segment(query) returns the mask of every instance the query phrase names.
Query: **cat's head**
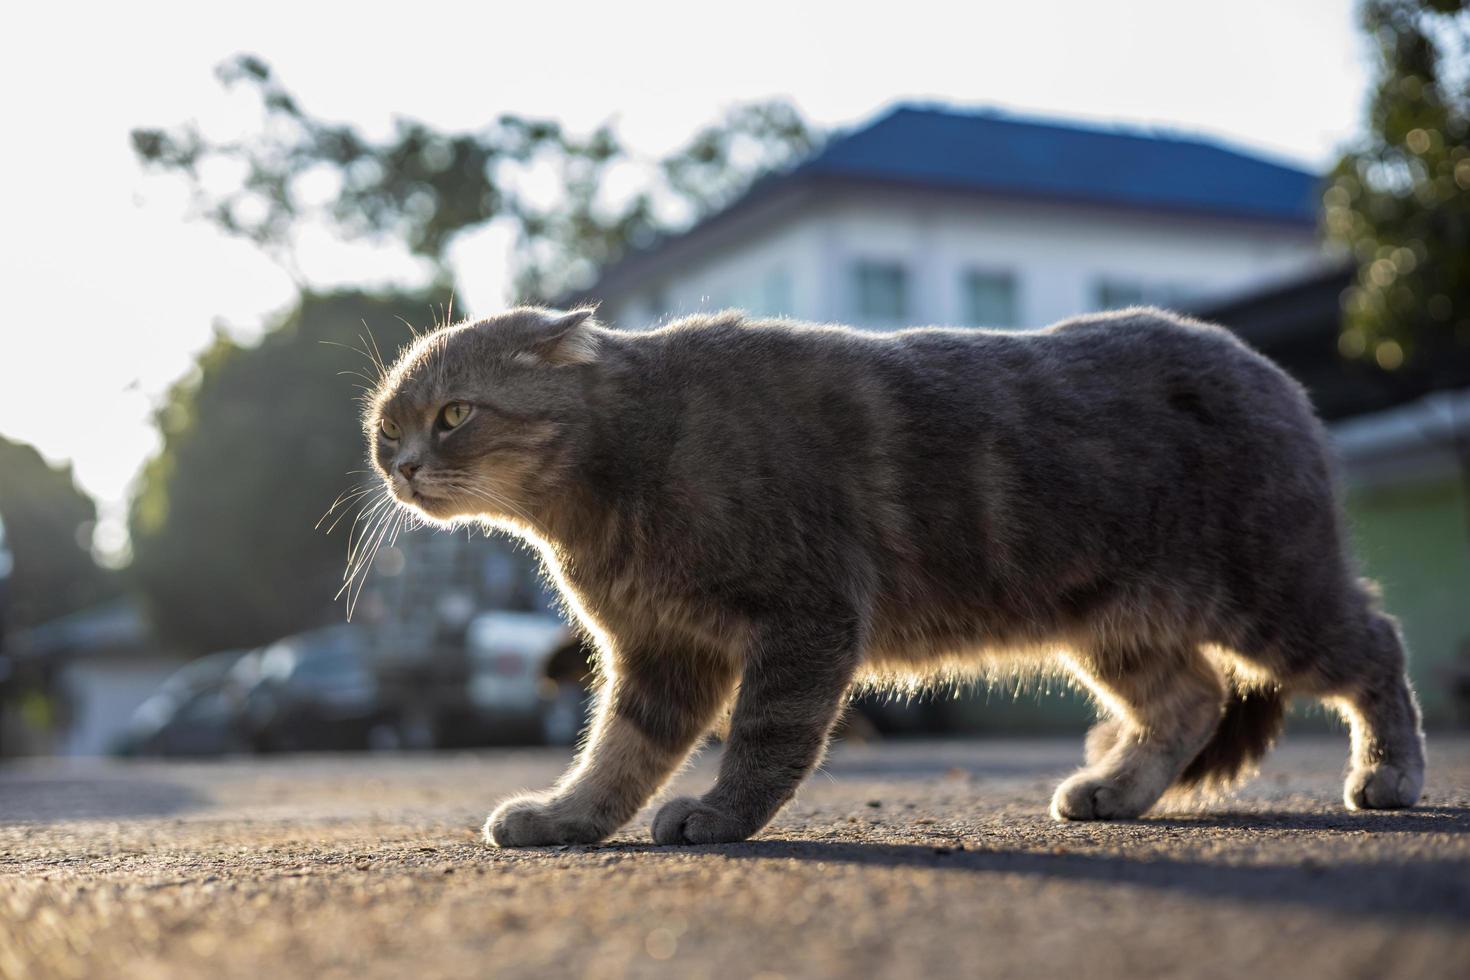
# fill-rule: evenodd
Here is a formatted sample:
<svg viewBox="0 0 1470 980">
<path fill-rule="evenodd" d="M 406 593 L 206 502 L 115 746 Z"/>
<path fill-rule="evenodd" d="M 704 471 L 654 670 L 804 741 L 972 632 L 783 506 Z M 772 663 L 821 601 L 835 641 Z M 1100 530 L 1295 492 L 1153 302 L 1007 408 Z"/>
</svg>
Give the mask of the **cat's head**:
<svg viewBox="0 0 1470 980">
<path fill-rule="evenodd" d="M 370 460 L 396 501 L 437 523 L 476 517 L 527 522 L 542 503 L 535 495 L 566 462 L 568 435 L 585 409 L 586 371 L 597 359 L 601 332 L 588 308 L 567 313 L 521 307 L 486 319 L 444 327 L 424 336 L 402 352 L 369 401 L 364 417 Z"/>
</svg>

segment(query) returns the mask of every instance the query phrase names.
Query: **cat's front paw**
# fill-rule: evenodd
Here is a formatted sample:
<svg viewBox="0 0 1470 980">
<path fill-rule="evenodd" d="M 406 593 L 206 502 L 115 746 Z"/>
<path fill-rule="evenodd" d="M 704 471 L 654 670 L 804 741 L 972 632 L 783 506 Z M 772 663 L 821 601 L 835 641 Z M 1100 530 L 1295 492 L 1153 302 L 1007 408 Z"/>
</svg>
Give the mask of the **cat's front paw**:
<svg viewBox="0 0 1470 980">
<path fill-rule="evenodd" d="M 1351 810 L 1374 809 L 1394 809 L 1411 807 L 1417 802 L 1422 791 L 1423 779 L 1422 768 L 1416 770 L 1387 763 L 1381 763 L 1375 766 L 1356 769 L 1350 774 L 1346 784 L 1344 796 L 1346 806 Z"/>
<path fill-rule="evenodd" d="M 487 841 L 499 847 L 526 847 L 594 843 L 603 839 L 609 832 L 591 821 L 567 810 L 564 805 L 535 796 L 513 798 L 500 805 L 489 817 L 483 830 Z"/>
<path fill-rule="evenodd" d="M 680 797 L 669 801 L 659 810 L 652 824 L 652 837 L 658 845 L 705 844 L 736 842 L 744 840 L 757 830 L 758 826 L 750 826 L 750 822 L 710 805 L 699 799 L 690 797 Z"/>
<path fill-rule="evenodd" d="M 1151 798 L 1141 798 L 1136 789 L 1119 780 L 1096 776 L 1084 770 L 1063 782 L 1054 794 L 1051 810 L 1052 818 L 1061 821 L 1076 821 L 1130 819 L 1140 816 L 1155 800 Z"/>
</svg>

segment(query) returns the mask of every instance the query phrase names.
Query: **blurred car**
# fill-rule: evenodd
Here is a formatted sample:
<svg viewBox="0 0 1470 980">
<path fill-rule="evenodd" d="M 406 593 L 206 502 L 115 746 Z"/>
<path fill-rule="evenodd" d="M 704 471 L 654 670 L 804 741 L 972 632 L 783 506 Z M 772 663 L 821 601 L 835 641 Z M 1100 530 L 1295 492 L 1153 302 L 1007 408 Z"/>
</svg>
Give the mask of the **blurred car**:
<svg viewBox="0 0 1470 980">
<path fill-rule="evenodd" d="M 544 613 L 493 611 L 477 615 L 467 627 L 466 642 L 469 664 L 468 699 L 483 721 L 487 742 L 528 741 L 570 745 L 582 727 L 585 710 L 585 688 L 577 681 L 553 675 L 554 660 L 570 646 L 581 647 L 563 621 Z"/>
<path fill-rule="evenodd" d="M 12 554 L 8 547 L 3 519 L 0 519 L 0 655 L 4 652 L 8 608 L 9 586 L 10 579 L 13 568 L 13 559 Z"/>
<path fill-rule="evenodd" d="M 232 672 L 246 687 L 243 710 L 244 729 L 251 744 L 260 751 L 350 750 L 399 747 L 396 710 L 384 701 L 383 693 L 369 666 L 367 640 L 359 627 L 342 625 L 287 637 L 242 660 Z"/>
<path fill-rule="evenodd" d="M 4 711 L 11 694 L 9 690 L 14 667 L 7 648 L 8 609 L 10 576 L 13 569 L 13 559 L 7 543 L 3 519 L 0 519 L 0 751 L 9 750 L 8 744 L 2 743 L 6 729 Z"/>
<path fill-rule="evenodd" d="M 208 655 L 186 664 L 164 681 L 160 688 L 136 709 L 118 746 L 119 753 L 129 755 L 202 756 L 248 752 L 251 747 L 243 729 L 241 714 L 244 692 L 233 679 L 234 670 L 239 661 L 251 655 L 239 650 Z"/>
</svg>

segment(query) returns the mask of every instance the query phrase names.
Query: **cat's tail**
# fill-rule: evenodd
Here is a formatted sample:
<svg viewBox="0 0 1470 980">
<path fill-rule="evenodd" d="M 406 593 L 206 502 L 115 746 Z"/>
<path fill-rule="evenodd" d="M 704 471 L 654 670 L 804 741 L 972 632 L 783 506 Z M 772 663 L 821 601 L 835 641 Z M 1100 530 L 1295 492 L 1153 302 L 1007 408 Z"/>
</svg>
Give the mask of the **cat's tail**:
<svg viewBox="0 0 1470 980">
<path fill-rule="evenodd" d="M 1283 728 L 1287 703 L 1284 692 L 1277 689 L 1232 690 L 1214 734 L 1170 788 L 1183 791 L 1202 789 L 1209 791 L 1223 789 L 1252 771 L 1274 742 Z"/>
</svg>

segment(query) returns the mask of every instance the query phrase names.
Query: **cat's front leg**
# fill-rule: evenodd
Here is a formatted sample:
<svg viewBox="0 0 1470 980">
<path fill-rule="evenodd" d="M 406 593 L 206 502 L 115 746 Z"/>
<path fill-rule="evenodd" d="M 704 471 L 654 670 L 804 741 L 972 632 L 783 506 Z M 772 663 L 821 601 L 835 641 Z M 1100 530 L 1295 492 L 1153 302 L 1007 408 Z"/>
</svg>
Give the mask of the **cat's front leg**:
<svg viewBox="0 0 1470 980">
<path fill-rule="evenodd" d="M 651 830 L 656 844 L 707 844 L 742 840 L 760 830 L 789 799 L 819 760 L 858 661 L 858 630 L 855 620 L 829 613 L 793 624 L 773 623 L 763 629 L 744 670 L 716 785 L 701 798 L 683 797 L 671 800 L 657 813 Z"/>
<path fill-rule="evenodd" d="M 600 841 L 631 819 L 689 754 L 729 696 L 734 680 L 733 666 L 717 654 L 701 655 L 687 648 L 667 649 L 645 646 L 615 662 L 616 675 L 600 692 L 589 738 L 573 766 L 550 791 L 514 797 L 502 803 L 490 816 L 483 830 L 488 841 L 502 847 L 542 846 Z"/>
</svg>

